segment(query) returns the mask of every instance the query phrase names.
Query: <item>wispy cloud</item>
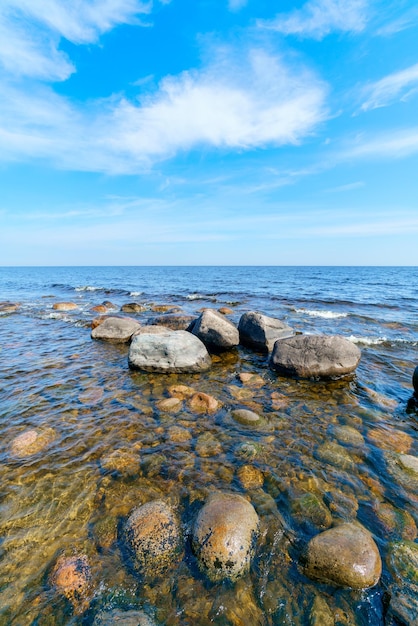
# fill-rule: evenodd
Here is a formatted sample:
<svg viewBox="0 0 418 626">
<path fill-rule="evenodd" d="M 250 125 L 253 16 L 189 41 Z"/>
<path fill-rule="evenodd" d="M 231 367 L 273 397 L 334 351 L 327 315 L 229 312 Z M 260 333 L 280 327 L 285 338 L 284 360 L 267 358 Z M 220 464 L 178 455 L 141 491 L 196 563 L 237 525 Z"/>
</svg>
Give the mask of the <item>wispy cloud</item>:
<svg viewBox="0 0 418 626">
<path fill-rule="evenodd" d="M 238 11 L 247 5 L 248 1 L 249 0 L 228 0 L 228 4 L 229 10 L 233 12 Z"/>
<path fill-rule="evenodd" d="M 399 17 L 393 19 L 383 26 L 376 33 L 381 36 L 391 36 L 417 25 L 418 21 L 418 7 L 414 7 L 405 12 Z"/>
<path fill-rule="evenodd" d="M 347 158 L 356 158 L 371 157 L 379 159 L 384 158 L 402 158 L 418 153 L 418 126 L 406 129 L 379 134 L 373 137 L 361 137 L 346 149 L 342 151 L 339 158 L 343 160 Z"/>
<path fill-rule="evenodd" d="M 301 37 L 311 37 L 318 40 L 335 31 L 346 32 L 361 32 L 366 26 L 368 15 L 368 0 L 309 0 L 301 9 L 297 9 L 289 13 L 280 13 L 272 21 L 259 21 L 258 25 L 288 35 L 297 35 Z"/>
<path fill-rule="evenodd" d="M 375 82 L 370 84 L 364 88 L 363 93 L 366 98 L 361 107 L 362 111 L 366 111 L 387 106 L 398 100 L 406 100 L 411 94 L 417 90 L 418 86 L 418 63 L 408 68 L 391 74 Z"/>
<path fill-rule="evenodd" d="M 355 182 L 346 184 L 326 189 L 324 193 L 344 193 L 348 191 L 350 191 L 362 188 L 366 185 L 363 181 L 357 181 Z"/>
<path fill-rule="evenodd" d="M 36 77 L 45 80 L 65 80 L 75 69 L 67 57 L 59 48 L 61 37 L 75 44 L 96 43 L 100 35 L 120 24 L 135 22 L 139 15 L 150 13 L 152 3 L 138 0 L 69 0 L 65 2 L 58 0 L 2 0 L 0 8 L 0 64 L 7 71 L 16 75 Z"/>
<path fill-rule="evenodd" d="M 0 133 L 1 159 L 24 159 L 36 157 L 54 160 L 60 167 L 114 173 L 129 173 L 148 166 L 154 162 L 200 146 L 222 149 L 246 150 L 272 145 L 296 144 L 312 132 L 327 115 L 325 104 L 327 86 L 303 66 L 288 65 L 284 60 L 261 49 L 241 50 L 239 55 L 233 49 L 214 50 L 210 65 L 200 70 L 191 71 L 163 79 L 155 92 L 140 100 L 129 100 L 119 96 L 91 103 L 84 108 L 74 105 L 48 88 L 39 87 L 28 93 L 9 83 L 0 84 Z"/>
</svg>

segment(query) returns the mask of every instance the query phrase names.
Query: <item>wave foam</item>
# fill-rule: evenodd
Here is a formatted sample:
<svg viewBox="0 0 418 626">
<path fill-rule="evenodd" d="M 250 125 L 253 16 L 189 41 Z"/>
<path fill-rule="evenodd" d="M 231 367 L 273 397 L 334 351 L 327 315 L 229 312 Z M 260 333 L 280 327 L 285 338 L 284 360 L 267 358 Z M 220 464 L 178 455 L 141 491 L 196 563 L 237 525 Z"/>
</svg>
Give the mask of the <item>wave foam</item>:
<svg viewBox="0 0 418 626">
<path fill-rule="evenodd" d="M 294 309 L 295 313 L 300 313 L 308 315 L 312 317 L 316 317 L 328 319 L 344 318 L 349 315 L 346 313 L 338 313 L 333 311 L 325 310 L 327 311 L 321 310 L 313 310 L 301 308 L 302 309 Z"/>
<path fill-rule="evenodd" d="M 194 293 L 186 295 L 186 299 L 191 301 L 198 300 L 208 300 L 214 302 L 216 302 L 216 298 L 213 296 L 197 293 Z"/>
<path fill-rule="evenodd" d="M 347 337 L 347 339 L 356 344 L 358 343 L 368 345 L 380 345 L 388 342 L 388 339 L 385 337 L 358 337 L 354 335 L 350 335 L 352 336 Z"/>
<path fill-rule="evenodd" d="M 99 291 L 103 291 L 106 289 L 102 287 L 97 287 L 86 285 L 88 286 L 83 286 L 77 287 L 76 286 L 75 291 L 79 292 L 84 291 L 92 291 L 90 292 Z"/>
<path fill-rule="evenodd" d="M 137 297 L 143 294 L 143 292 L 139 291 L 133 291 L 129 293 L 129 296 L 133 297 Z"/>
</svg>

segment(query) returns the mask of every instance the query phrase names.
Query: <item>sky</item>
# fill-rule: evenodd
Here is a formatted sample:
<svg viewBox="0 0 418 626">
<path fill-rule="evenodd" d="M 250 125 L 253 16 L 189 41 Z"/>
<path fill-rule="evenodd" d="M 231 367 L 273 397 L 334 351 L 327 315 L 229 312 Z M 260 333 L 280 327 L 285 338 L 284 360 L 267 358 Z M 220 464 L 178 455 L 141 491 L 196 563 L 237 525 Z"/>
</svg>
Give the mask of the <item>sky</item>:
<svg viewBox="0 0 418 626">
<path fill-rule="evenodd" d="M 418 6 L 414 0 L 0 0 L 0 265 L 418 265 Z"/>
</svg>

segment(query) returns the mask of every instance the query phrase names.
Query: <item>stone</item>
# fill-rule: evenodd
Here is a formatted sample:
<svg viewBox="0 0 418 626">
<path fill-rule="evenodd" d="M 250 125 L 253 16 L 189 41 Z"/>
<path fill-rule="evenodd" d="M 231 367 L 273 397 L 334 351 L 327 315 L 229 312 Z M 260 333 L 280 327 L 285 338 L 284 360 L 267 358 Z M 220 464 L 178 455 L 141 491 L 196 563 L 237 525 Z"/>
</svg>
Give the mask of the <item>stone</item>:
<svg viewBox="0 0 418 626">
<path fill-rule="evenodd" d="M 91 326 L 92 330 L 96 328 L 106 320 L 108 316 L 104 315 L 100 315 L 92 320 L 91 322 Z"/>
<path fill-rule="evenodd" d="M 237 494 L 217 492 L 212 494 L 199 513 L 193 528 L 192 541 L 192 546 L 200 567 L 210 580 L 215 582 L 227 579 L 234 581 L 246 573 L 249 569 L 259 531 L 259 518 L 253 506 L 244 498 Z"/>
<path fill-rule="evenodd" d="M 186 330 L 190 331 L 191 327 L 195 322 L 197 318 L 195 316 L 185 315 L 179 315 L 169 314 L 171 315 L 166 315 L 152 319 L 150 323 L 153 325 L 163 326 L 172 330 Z"/>
<path fill-rule="evenodd" d="M 382 502 L 376 501 L 373 505 L 372 509 L 377 521 L 380 532 L 379 534 L 387 539 L 399 539 L 414 540 L 417 536 L 417 528 L 414 519 L 408 511 L 397 508 L 388 502 Z"/>
<path fill-rule="evenodd" d="M 212 457 L 221 454 L 223 450 L 221 444 L 211 432 L 205 432 L 197 438 L 195 450 L 197 455 L 201 457 L 206 458 Z"/>
<path fill-rule="evenodd" d="M 255 373 L 244 372 L 237 375 L 242 384 L 247 385 L 254 388 L 259 388 L 263 387 L 266 383 L 263 377 Z"/>
<path fill-rule="evenodd" d="M 175 397 L 181 400 L 183 400 L 192 396 L 196 393 L 195 389 L 188 386 L 179 384 L 180 385 L 172 385 L 168 388 L 168 392 L 170 396 Z"/>
<path fill-rule="evenodd" d="M 310 612 L 310 626 L 334 626 L 335 624 L 334 616 L 326 601 L 322 596 L 316 595 Z"/>
<path fill-rule="evenodd" d="M 355 463 L 346 448 L 332 441 L 326 441 L 325 443 L 317 447 L 314 452 L 314 457 L 321 461 L 328 463 L 336 467 L 352 470 L 355 466 Z"/>
<path fill-rule="evenodd" d="M 239 335 L 238 330 L 234 324 L 218 312 L 212 309 L 206 309 L 201 314 L 193 326 L 192 333 L 198 337 L 208 348 L 216 351 L 230 349 L 239 345 Z"/>
<path fill-rule="evenodd" d="M 405 540 L 388 543 L 387 558 L 386 559 L 387 565 L 394 578 L 398 582 L 402 582 L 412 583 L 418 586 L 418 544 L 412 541 Z"/>
<path fill-rule="evenodd" d="M 186 428 L 179 426 L 171 426 L 168 430 L 168 439 L 175 443 L 184 443 L 188 441 L 192 438 L 190 431 Z"/>
<path fill-rule="evenodd" d="M 186 331 L 167 331 L 162 335 L 141 334 L 134 337 L 130 347 L 128 361 L 131 368 L 150 372 L 169 373 L 197 373 L 207 371 L 211 366 L 211 359 L 204 345 L 197 337 Z"/>
<path fill-rule="evenodd" d="M 416 395 L 418 395 L 418 366 L 416 366 L 413 374 L 412 381 L 414 390 Z"/>
<path fill-rule="evenodd" d="M 407 453 L 410 449 L 413 443 L 412 437 L 408 434 L 402 431 L 392 428 L 376 428 L 369 430 L 367 437 L 370 443 L 381 449 L 403 453 Z"/>
<path fill-rule="evenodd" d="M 93 329 L 91 335 L 93 339 L 105 341 L 111 343 L 130 343 L 132 336 L 140 327 L 139 323 L 131 319 L 114 317 L 107 317 L 100 325 Z"/>
<path fill-rule="evenodd" d="M 94 617 L 93 626 L 156 626 L 156 622 L 142 610 L 125 610 L 114 609 L 107 611 L 101 611 Z"/>
<path fill-rule="evenodd" d="M 418 457 L 412 455 L 404 454 L 400 454 L 398 458 L 399 463 L 403 470 L 410 472 L 418 476 Z"/>
<path fill-rule="evenodd" d="M 382 569 L 382 563 L 378 549 L 370 533 L 363 528 L 353 523 L 345 523 L 318 534 L 309 541 L 304 558 L 304 572 L 308 577 L 328 584 L 357 589 L 362 589 L 374 586 L 379 581 Z"/>
<path fill-rule="evenodd" d="M 45 449 L 55 438 L 55 430 L 49 427 L 41 430 L 35 429 L 29 429 L 24 431 L 13 439 L 10 446 L 10 451 L 13 457 L 21 458 L 33 455 Z"/>
<path fill-rule="evenodd" d="M 350 445 L 356 447 L 363 447 L 365 443 L 364 437 L 362 435 L 357 429 L 351 426 L 345 425 L 335 425 L 332 431 L 335 437 L 342 443 Z"/>
<path fill-rule="evenodd" d="M 270 368 L 285 376 L 294 376 L 302 378 L 334 378 L 350 374 L 356 369 L 361 357 L 361 352 L 357 346 L 345 338 L 338 336 L 316 335 L 298 335 L 287 339 L 283 339 L 275 344 L 269 363 Z"/>
<path fill-rule="evenodd" d="M 280 320 L 275 318 L 269 317 L 258 312 L 247 312 L 241 316 L 238 327 L 239 335 L 241 344 L 262 352 L 271 352 L 276 341 L 294 336 L 294 330 L 286 324 Z"/>
<path fill-rule="evenodd" d="M 169 567 L 179 554 L 181 547 L 181 530 L 179 521 L 174 509 L 162 500 L 154 500 L 138 507 L 132 512 L 125 524 L 123 531 L 123 537 L 131 558 L 131 562 L 135 571 L 146 578 L 160 575 Z"/>
<path fill-rule="evenodd" d="M 20 303 L 14 303 L 6 301 L 2 301 L 4 302 L 0 302 L 0 314 L 4 314 L 2 315 L 13 313 L 17 311 L 20 307 Z"/>
<path fill-rule="evenodd" d="M 110 473 L 116 473 L 125 476 L 136 476 L 139 472 L 139 468 L 140 462 L 138 454 L 134 450 L 126 449 L 113 450 L 110 454 L 103 456 L 100 461 L 102 469 Z"/>
<path fill-rule="evenodd" d="M 145 306 L 135 302 L 131 302 L 133 303 L 127 303 L 123 305 L 122 305 L 120 310 L 125 313 L 140 313 L 146 310 Z"/>
<path fill-rule="evenodd" d="M 246 490 L 260 487 L 263 485 L 264 479 L 263 472 L 259 469 L 252 465 L 243 465 L 238 469 L 237 474 L 238 479 L 242 486 Z"/>
<path fill-rule="evenodd" d="M 404 583 L 399 585 L 390 585 L 388 589 L 388 593 L 390 600 L 389 604 L 388 617 L 395 616 L 395 624 L 400 624 L 403 626 L 416 626 L 418 611 L 418 585 Z"/>
<path fill-rule="evenodd" d="M 182 401 L 178 398 L 172 397 L 170 398 L 166 398 L 157 402 L 157 408 L 161 411 L 169 413 L 174 413 L 179 411 L 182 407 Z"/>
<path fill-rule="evenodd" d="M 108 310 L 106 306 L 104 305 L 96 305 L 90 308 L 91 313 L 92 312 L 97 313 L 106 314 Z"/>
<path fill-rule="evenodd" d="M 229 315 L 234 313 L 234 311 L 228 307 L 220 307 L 217 311 L 223 315 Z"/>
<path fill-rule="evenodd" d="M 330 527 L 332 523 L 332 517 L 330 511 L 320 498 L 313 493 L 305 493 L 291 501 L 291 511 L 293 516 L 300 525 L 312 525 L 318 529 L 326 529 Z"/>
<path fill-rule="evenodd" d="M 73 607 L 75 614 L 80 614 L 87 609 L 91 598 L 91 584 L 92 578 L 91 569 L 86 555 L 80 555 L 76 556 L 61 556 L 57 561 L 53 569 L 50 579 L 52 586 L 69 600 Z"/>
<path fill-rule="evenodd" d="M 142 326 L 136 331 L 132 337 L 143 334 L 150 334 L 161 335 L 165 333 L 170 330 L 168 327 L 165 327 L 161 325 L 145 325 L 147 326 Z"/>
<path fill-rule="evenodd" d="M 172 313 L 180 311 L 181 309 L 180 307 L 176 305 L 166 304 L 155 304 L 151 306 L 151 311 L 159 313 Z"/>
<path fill-rule="evenodd" d="M 209 395 L 202 392 L 198 392 L 193 394 L 188 403 L 191 410 L 198 413 L 212 413 L 217 411 L 219 407 L 219 403 L 214 397 Z"/>
<path fill-rule="evenodd" d="M 69 311 L 78 309 L 79 307 L 78 305 L 72 302 L 57 302 L 59 303 L 54 303 L 52 308 L 55 310 L 60 311 Z"/>
<path fill-rule="evenodd" d="M 235 421 L 242 425 L 251 426 L 257 426 L 262 422 L 262 418 L 258 414 L 253 411 L 246 409 L 236 409 L 231 411 L 231 415 L 234 420 Z"/>
</svg>

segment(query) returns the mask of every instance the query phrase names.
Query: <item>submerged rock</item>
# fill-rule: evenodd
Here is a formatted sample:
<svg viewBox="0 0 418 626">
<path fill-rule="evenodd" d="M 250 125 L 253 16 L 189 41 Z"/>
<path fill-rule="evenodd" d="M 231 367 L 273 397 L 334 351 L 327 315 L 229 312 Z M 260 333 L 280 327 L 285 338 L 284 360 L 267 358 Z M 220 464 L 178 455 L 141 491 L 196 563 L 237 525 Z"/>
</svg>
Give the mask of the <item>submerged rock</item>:
<svg viewBox="0 0 418 626">
<path fill-rule="evenodd" d="M 247 572 L 250 566 L 259 529 L 259 518 L 252 505 L 240 495 L 219 492 L 211 495 L 199 513 L 193 529 L 192 544 L 200 566 L 211 581 L 219 581 L 225 579 L 235 580 Z"/>
<path fill-rule="evenodd" d="M 338 336 L 314 335 L 300 335 L 276 342 L 269 363 L 270 368 L 285 376 L 295 376 L 303 378 L 327 378 L 340 377 L 351 373 L 356 369 L 361 357 L 361 352 L 357 346 L 345 338 Z"/>
<path fill-rule="evenodd" d="M 203 343 L 195 336 L 185 331 L 168 331 L 160 335 L 143 334 L 134 336 L 130 347 L 128 361 L 131 368 L 150 372 L 169 373 L 196 373 L 206 371 L 211 367 L 211 359 Z"/>
<path fill-rule="evenodd" d="M 142 610 L 127 610 L 125 611 L 117 609 L 106 611 L 101 611 L 96 616 L 93 623 L 93 626 L 156 626 L 156 622 Z"/>
<path fill-rule="evenodd" d="M 353 523 L 345 523 L 325 531 L 314 537 L 308 544 L 304 559 L 304 572 L 308 577 L 328 584 L 359 589 L 373 587 L 379 580 L 382 569 L 381 558 L 377 547 L 370 533 L 363 528 Z"/>
<path fill-rule="evenodd" d="M 20 307 L 20 303 L 14 303 L 6 301 L 2 301 L 4 302 L 0 302 L 0 314 L 8 314 L 16 312 Z"/>
<path fill-rule="evenodd" d="M 217 411 L 220 405 L 218 401 L 212 396 L 208 394 L 201 392 L 197 392 L 193 394 L 188 403 L 191 410 L 198 413 L 212 413 Z"/>
<path fill-rule="evenodd" d="M 140 506 L 131 513 L 123 529 L 123 537 L 129 552 L 134 569 L 143 576 L 148 578 L 162 574 L 178 556 L 181 546 L 181 532 L 179 520 L 173 508 L 161 500 L 155 500 Z"/>
<path fill-rule="evenodd" d="M 57 561 L 53 569 L 50 579 L 52 586 L 69 600 L 73 607 L 75 614 L 79 614 L 85 611 L 88 607 L 91 598 L 92 584 L 92 578 L 91 569 L 86 555 L 80 555 L 78 556 L 61 556 Z"/>
<path fill-rule="evenodd" d="M 92 330 L 91 337 L 94 339 L 105 341 L 112 343 L 129 343 L 133 334 L 140 328 L 140 324 L 137 321 L 126 318 L 108 317 L 105 320 Z"/>
<path fill-rule="evenodd" d="M 231 411 L 231 417 L 238 423 L 242 425 L 251 426 L 255 427 L 262 423 L 263 421 L 262 417 L 253 411 L 246 409 L 235 409 Z"/>
<path fill-rule="evenodd" d="M 288 338 L 294 335 L 294 330 L 286 324 L 278 319 L 266 316 L 258 312 L 247 312 L 241 316 L 238 327 L 239 333 L 240 343 L 251 348 L 264 352 L 271 351 L 276 341 L 280 339 Z"/>
<path fill-rule="evenodd" d="M 78 309 L 79 307 L 76 303 L 70 302 L 57 302 L 59 303 L 54 303 L 52 308 L 55 310 L 62 311 L 69 311 Z"/>
<path fill-rule="evenodd" d="M 45 428 L 41 430 L 35 429 L 26 430 L 12 440 L 10 447 L 10 451 L 13 457 L 21 458 L 33 455 L 45 449 L 55 438 L 55 430 L 51 428 Z"/>
<path fill-rule="evenodd" d="M 224 350 L 236 347 L 239 343 L 239 335 L 238 330 L 235 325 L 220 313 L 212 309 L 206 309 L 201 314 L 194 324 L 191 332 L 198 337 L 209 349 L 218 350 Z"/>
<path fill-rule="evenodd" d="M 146 310 L 145 306 L 135 302 L 130 302 L 132 303 L 127 303 L 121 306 L 121 311 L 127 313 L 138 313 L 142 312 Z"/>
</svg>

